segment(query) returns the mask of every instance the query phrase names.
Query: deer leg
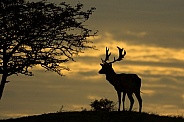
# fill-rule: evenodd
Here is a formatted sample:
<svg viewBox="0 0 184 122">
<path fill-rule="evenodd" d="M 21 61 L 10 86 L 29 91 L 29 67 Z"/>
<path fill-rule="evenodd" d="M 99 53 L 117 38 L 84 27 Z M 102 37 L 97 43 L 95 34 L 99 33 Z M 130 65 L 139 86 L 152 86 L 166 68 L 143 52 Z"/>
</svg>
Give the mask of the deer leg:
<svg viewBox="0 0 184 122">
<path fill-rule="evenodd" d="M 120 111 L 121 101 L 121 92 L 117 91 L 118 96 L 118 100 L 119 104 L 118 111 Z"/>
<path fill-rule="evenodd" d="M 125 111 L 125 106 L 124 108 L 125 104 L 124 106 L 125 100 L 126 92 L 123 92 L 123 100 L 122 98 L 123 106 L 123 111 Z"/>
<path fill-rule="evenodd" d="M 135 91 L 135 95 L 138 100 L 139 104 L 139 112 L 141 112 L 142 108 L 142 99 L 140 95 L 140 91 L 136 92 Z"/>
<path fill-rule="evenodd" d="M 131 111 L 134 103 L 134 100 L 132 96 L 132 93 L 127 93 L 128 97 L 130 101 L 130 106 L 129 111 Z"/>
</svg>

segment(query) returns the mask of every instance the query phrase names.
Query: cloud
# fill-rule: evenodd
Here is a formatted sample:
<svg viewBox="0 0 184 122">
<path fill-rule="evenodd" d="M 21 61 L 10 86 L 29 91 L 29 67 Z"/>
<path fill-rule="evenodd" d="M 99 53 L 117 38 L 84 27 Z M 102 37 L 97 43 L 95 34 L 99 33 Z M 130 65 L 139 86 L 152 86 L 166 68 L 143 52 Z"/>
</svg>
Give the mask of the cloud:
<svg viewBox="0 0 184 122">
<path fill-rule="evenodd" d="M 92 101 L 101 99 L 101 96 L 91 95 L 90 95 L 86 97 Z"/>
<path fill-rule="evenodd" d="M 138 32 L 128 31 L 123 32 L 125 33 L 125 37 L 126 35 L 138 37 L 143 37 L 147 35 L 147 33 L 145 32 Z"/>
</svg>

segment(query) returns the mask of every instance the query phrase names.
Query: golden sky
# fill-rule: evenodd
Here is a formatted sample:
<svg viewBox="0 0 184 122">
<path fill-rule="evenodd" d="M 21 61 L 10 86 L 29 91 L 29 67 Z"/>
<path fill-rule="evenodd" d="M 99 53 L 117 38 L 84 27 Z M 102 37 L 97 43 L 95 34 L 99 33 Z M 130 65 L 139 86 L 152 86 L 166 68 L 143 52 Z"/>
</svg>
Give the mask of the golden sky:
<svg viewBox="0 0 184 122">
<path fill-rule="evenodd" d="M 90 108 L 89 104 L 95 99 L 107 98 L 117 102 L 117 96 L 113 87 L 105 80 L 105 76 L 99 74 L 101 60 L 105 55 L 105 47 L 109 47 L 112 55 L 111 61 L 118 53 L 117 46 L 123 47 L 128 52 L 124 59 L 125 60 L 113 64 L 114 70 L 118 73 L 136 73 L 142 78 L 142 85 L 143 111 L 145 112 L 156 113 L 164 115 L 183 115 L 184 113 L 184 59 L 184 6 L 184 0 L 101 0 L 78 0 L 84 4 L 84 9 L 88 9 L 90 7 L 96 7 L 96 10 L 87 23 L 84 23 L 91 29 L 99 31 L 98 36 L 89 39 L 93 41 L 98 50 L 87 50 L 76 58 L 76 62 L 69 62 L 63 65 L 68 66 L 72 71 L 62 71 L 67 76 L 61 77 L 52 72 L 45 72 L 45 70 L 39 67 L 33 68 L 34 77 L 23 76 L 23 75 L 9 77 L 10 82 L 6 85 L 3 97 L 0 103 L 0 118 L 6 118 L 45 113 L 58 111 L 63 106 L 63 111 L 70 111 L 81 110 L 81 108 Z M 74 5 L 79 1 L 67 0 L 67 3 Z M 136 98 L 133 110 L 138 110 L 138 104 Z M 126 98 L 126 108 L 129 109 L 129 100 Z M 62 2 L 61 0 L 49 0 L 56 3 Z"/>
</svg>

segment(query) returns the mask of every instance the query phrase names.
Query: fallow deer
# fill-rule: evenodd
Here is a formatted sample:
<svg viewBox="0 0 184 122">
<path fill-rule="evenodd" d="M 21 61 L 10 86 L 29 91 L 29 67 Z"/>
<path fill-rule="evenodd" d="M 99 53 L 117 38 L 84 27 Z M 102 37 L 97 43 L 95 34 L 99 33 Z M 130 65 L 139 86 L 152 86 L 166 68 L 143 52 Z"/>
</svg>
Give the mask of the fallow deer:
<svg viewBox="0 0 184 122">
<path fill-rule="evenodd" d="M 133 92 L 138 100 L 139 104 L 139 112 L 141 112 L 142 108 L 142 99 L 140 93 L 141 83 L 141 79 L 135 74 L 127 74 L 123 73 L 119 74 L 116 74 L 112 67 L 112 63 L 115 63 L 117 61 L 121 61 L 123 59 L 126 54 L 126 52 L 123 48 L 117 47 L 119 51 L 119 57 L 116 59 L 114 56 L 114 61 L 110 62 L 106 62 L 108 61 L 111 54 L 112 53 L 108 53 L 109 51 L 109 50 L 106 46 L 106 55 L 105 60 L 101 59 L 103 63 L 99 64 L 103 67 L 102 68 L 99 72 L 99 74 L 105 74 L 106 76 L 106 80 L 110 82 L 114 87 L 117 92 L 118 97 L 119 105 L 118 111 L 120 111 L 121 101 L 121 92 L 123 92 L 123 96 L 122 100 L 123 104 L 123 112 L 125 109 L 124 105 L 125 99 L 126 94 L 127 94 L 130 101 L 130 106 L 129 111 L 131 111 L 134 103 L 134 100 L 132 96 L 133 94 Z M 124 53 L 124 54 L 121 53 L 125 52 Z"/>
</svg>

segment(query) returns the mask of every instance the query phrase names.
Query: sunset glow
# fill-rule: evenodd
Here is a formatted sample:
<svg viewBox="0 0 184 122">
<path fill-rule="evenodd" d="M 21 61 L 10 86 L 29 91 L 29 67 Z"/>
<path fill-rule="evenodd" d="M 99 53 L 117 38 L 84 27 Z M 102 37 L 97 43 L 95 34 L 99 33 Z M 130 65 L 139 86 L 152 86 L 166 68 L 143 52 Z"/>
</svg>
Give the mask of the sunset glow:
<svg viewBox="0 0 184 122">
<path fill-rule="evenodd" d="M 98 72 L 101 68 L 100 64 L 101 60 L 105 58 L 105 48 L 108 47 L 111 53 L 110 61 L 115 57 L 118 57 L 118 51 L 117 46 L 124 48 L 127 53 L 125 57 L 122 61 L 114 63 L 113 67 L 116 73 L 134 73 L 140 76 L 142 80 L 142 87 L 141 89 L 143 101 L 143 112 L 154 113 L 162 115 L 178 115 L 182 116 L 184 113 L 184 51 L 184 15 L 184 0 L 157 0 L 150 2 L 146 0 L 137 1 L 117 0 L 112 1 L 108 0 L 92 0 L 94 1 L 78 0 L 84 4 L 84 9 L 91 7 L 96 7 L 97 9 L 86 24 L 94 30 L 98 30 L 97 36 L 88 38 L 96 46 L 96 50 L 84 50 L 84 52 L 75 57 L 75 62 L 70 62 L 61 64 L 70 68 L 70 71 L 65 71 L 61 72 L 66 76 L 61 77 L 57 73 L 46 71 L 40 65 L 33 68 L 34 77 L 29 77 L 21 75 L 9 77 L 10 83 L 7 84 L 4 93 L 3 98 L 0 102 L 0 119 L 3 118 L 18 117 L 22 116 L 40 114 L 58 111 L 62 105 L 64 111 L 79 111 L 83 108 L 91 109 L 89 105 L 94 99 L 107 98 L 116 102 L 117 102 L 117 97 L 116 92 L 109 82 L 105 80 L 105 75 L 98 74 Z M 65 1 L 70 4 L 75 5 L 78 1 L 69 0 Z M 137 99 L 135 99 L 135 107 L 132 109 L 138 111 L 138 106 Z M 57 0 L 47 0 L 57 4 L 63 1 Z M 126 108 L 129 108 L 129 100 L 126 98 Z M 38 0 L 29 0 L 33 2 Z"/>
</svg>

